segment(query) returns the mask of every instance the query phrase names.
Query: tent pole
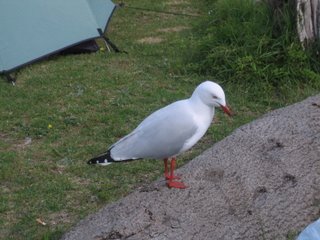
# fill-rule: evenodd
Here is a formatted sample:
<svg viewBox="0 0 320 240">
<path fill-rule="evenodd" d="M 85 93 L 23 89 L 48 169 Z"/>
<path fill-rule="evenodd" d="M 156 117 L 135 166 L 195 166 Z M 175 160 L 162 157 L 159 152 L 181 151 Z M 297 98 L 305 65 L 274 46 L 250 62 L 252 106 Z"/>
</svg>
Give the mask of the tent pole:
<svg viewBox="0 0 320 240">
<path fill-rule="evenodd" d="M 104 39 L 107 44 L 110 45 L 113 50 L 118 53 L 123 52 L 119 50 L 117 46 L 113 43 L 112 43 L 108 37 L 103 36 Z"/>
<path fill-rule="evenodd" d="M 106 44 L 108 49 L 110 50 L 109 45 L 115 52 L 120 53 L 126 53 L 127 55 L 127 52 L 125 51 L 118 50 L 120 49 L 113 43 L 112 43 L 110 39 L 104 35 L 102 30 L 99 28 L 97 29 L 99 33 L 101 38 L 103 38 Z"/>
<path fill-rule="evenodd" d="M 111 52 L 111 50 L 108 44 L 105 40 L 104 38 L 103 38 L 105 45 L 108 50 L 108 52 Z"/>
</svg>

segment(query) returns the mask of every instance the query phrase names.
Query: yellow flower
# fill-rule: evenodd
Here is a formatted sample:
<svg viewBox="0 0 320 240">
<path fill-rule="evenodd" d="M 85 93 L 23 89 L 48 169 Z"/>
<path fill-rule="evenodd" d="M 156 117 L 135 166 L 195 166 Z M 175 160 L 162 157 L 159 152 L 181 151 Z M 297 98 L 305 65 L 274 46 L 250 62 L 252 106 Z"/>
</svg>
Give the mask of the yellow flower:
<svg viewBox="0 0 320 240">
<path fill-rule="evenodd" d="M 53 127 L 52 124 L 48 124 L 48 129 L 51 129 Z"/>
</svg>

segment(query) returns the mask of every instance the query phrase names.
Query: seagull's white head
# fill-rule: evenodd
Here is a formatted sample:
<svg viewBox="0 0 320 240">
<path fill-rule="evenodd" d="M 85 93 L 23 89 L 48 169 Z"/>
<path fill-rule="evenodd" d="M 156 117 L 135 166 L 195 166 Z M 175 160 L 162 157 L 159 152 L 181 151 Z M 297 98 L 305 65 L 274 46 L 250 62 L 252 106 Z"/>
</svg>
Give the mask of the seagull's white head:
<svg viewBox="0 0 320 240">
<path fill-rule="evenodd" d="M 203 103 L 211 107 L 221 107 L 224 112 L 230 116 L 232 115 L 231 111 L 226 103 L 225 96 L 224 92 L 220 85 L 211 81 L 206 81 L 197 86 L 197 87 L 194 91 L 191 98 L 200 98 Z"/>
</svg>

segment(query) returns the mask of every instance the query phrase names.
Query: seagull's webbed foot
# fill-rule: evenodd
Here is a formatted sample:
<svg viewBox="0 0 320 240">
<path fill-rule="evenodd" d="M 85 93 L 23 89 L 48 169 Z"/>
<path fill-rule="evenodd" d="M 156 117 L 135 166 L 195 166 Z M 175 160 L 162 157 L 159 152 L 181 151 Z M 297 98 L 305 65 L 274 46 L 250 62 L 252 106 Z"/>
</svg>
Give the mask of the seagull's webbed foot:
<svg viewBox="0 0 320 240">
<path fill-rule="evenodd" d="M 179 182 L 170 180 L 168 181 L 167 182 L 167 186 L 170 188 L 184 189 L 188 187 L 182 182 Z"/>
<path fill-rule="evenodd" d="M 180 175 L 176 175 L 172 176 L 168 174 L 165 174 L 165 179 L 168 180 L 180 180 L 181 178 L 181 176 Z"/>
<path fill-rule="evenodd" d="M 164 176 L 165 174 L 165 178 L 167 181 L 167 185 L 169 188 L 173 188 L 184 189 L 188 187 L 182 182 L 175 181 L 173 180 L 177 180 L 181 179 L 180 176 L 174 175 L 174 171 L 176 163 L 176 159 L 173 157 L 170 162 L 170 173 L 169 175 L 168 163 L 168 159 L 164 159 L 164 163 L 165 171 Z"/>
</svg>

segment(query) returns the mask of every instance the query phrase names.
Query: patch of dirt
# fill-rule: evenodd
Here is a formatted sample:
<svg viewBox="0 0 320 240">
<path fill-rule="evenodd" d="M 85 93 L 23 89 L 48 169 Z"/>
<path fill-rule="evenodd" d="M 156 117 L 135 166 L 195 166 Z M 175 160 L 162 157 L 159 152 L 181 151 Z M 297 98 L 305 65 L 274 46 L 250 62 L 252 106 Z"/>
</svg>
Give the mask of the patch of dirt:
<svg viewBox="0 0 320 240">
<path fill-rule="evenodd" d="M 171 5 L 180 5 L 188 3 L 186 0 L 171 0 L 166 4 Z"/>
<path fill-rule="evenodd" d="M 184 30 L 190 29 L 190 27 L 182 26 L 175 26 L 177 27 L 166 28 L 158 29 L 157 32 L 169 33 L 174 32 L 180 32 Z"/>
<path fill-rule="evenodd" d="M 194 239 L 255 240 L 259 239 L 272 240 L 286 240 L 289 233 L 298 232 L 319 216 L 320 206 L 320 108 L 320 94 L 297 104 L 273 111 L 258 119 L 237 129 L 230 135 L 181 168 L 177 172 L 182 177 L 188 188 L 183 190 L 173 189 L 168 189 L 163 178 L 150 184 L 148 188 L 140 189 L 115 203 L 107 205 L 102 209 L 83 220 L 73 229 L 62 237 L 63 240 L 120 239 L 134 240 L 165 239 L 189 240 Z"/>
<path fill-rule="evenodd" d="M 9 138 L 8 134 L 2 133 L 0 131 L 0 138 L 3 140 L 7 140 L 5 139 Z"/>
<path fill-rule="evenodd" d="M 0 131 L 0 141 L 6 144 L 11 145 L 12 139 L 9 134 L 1 133 Z"/>
<path fill-rule="evenodd" d="M 88 186 L 90 183 L 91 182 L 90 179 L 84 178 L 82 178 L 74 176 L 75 177 L 69 178 L 72 183 L 72 184 L 84 186 Z"/>
<path fill-rule="evenodd" d="M 199 16 L 200 14 L 196 9 L 191 6 L 190 1 L 184 0 L 170 0 L 167 4 L 170 8 L 170 10 L 171 12 L 180 13 L 186 14 L 194 16 Z M 183 10 L 182 12 L 182 8 L 183 6 Z"/>
<path fill-rule="evenodd" d="M 24 138 L 26 139 L 16 139 L 12 138 L 9 134 L 5 134 L 0 132 L 0 137 L 1 141 L 2 141 L 8 145 L 8 149 L 10 150 L 17 151 L 23 150 L 27 147 L 32 144 L 32 139 L 29 137 Z"/>
<path fill-rule="evenodd" d="M 13 144 L 12 149 L 19 150 L 23 150 L 30 145 L 31 145 L 32 141 L 32 138 L 28 137 L 27 137 L 23 140 L 21 140 L 17 143 Z"/>
<path fill-rule="evenodd" d="M 47 220 L 45 219 L 41 219 L 49 225 L 52 226 L 59 224 L 62 224 L 71 223 L 71 218 L 67 212 L 63 211 L 59 212 L 53 213 L 48 216 Z"/>
<path fill-rule="evenodd" d="M 147 44 L 156 44 L 160 43 L 164 41 L 162 38 L 158 37 L 147 37 L 137 40 L 138 43 Z"/>
</svg>

